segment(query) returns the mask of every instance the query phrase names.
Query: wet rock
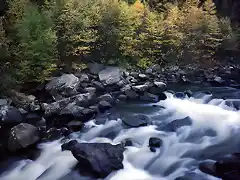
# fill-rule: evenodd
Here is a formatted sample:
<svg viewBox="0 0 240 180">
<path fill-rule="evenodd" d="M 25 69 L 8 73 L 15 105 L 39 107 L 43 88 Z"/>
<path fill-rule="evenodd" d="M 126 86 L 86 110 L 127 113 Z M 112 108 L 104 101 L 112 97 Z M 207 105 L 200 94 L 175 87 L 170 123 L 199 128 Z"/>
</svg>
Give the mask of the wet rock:
<svg viewBox="0 0 240 180">
<path fill-rule="evenodd" d="M 34 126 L 30 124 L 24 123 L 18 124 L 20 125 L 15 126 L 11 129 L 8 141 L 8 148 L 9 150 L 14 152 L 20 149 L 26 148 L 27 147 L 35 143 L 40 140 L 40 135 L 38 129 Z"/>
<path fill-rule="evenodd" d="M 106 94 L 102 95 L 98 97 L 98 101 L 105 101 L 111 104 L 113 104 L 114 100 L 114 98 L 109 94 Z"/>
<path fill-rule="evenodd" d="M 124 144 L 122 145 L 126 147 L 127 146 L 133 146 L 133 143 L 131 139 L 126 139 L 121 142 L 121 144 Z"/>
<path fill-rule="evenodd" d="M 132 89 L 137 92 L 143 92 L 147 91 L 147 90 L 149 86 L 145 84 L 142 85 L 132 86 Z"/>
<path fill-rule="evenodd" d="M 82 122 L 78 121 L 72 121 L 67 124 L 68 129 L 72 131 L 72 132 L 76 132 L 81 130 L 84 126 L 84 124 Z"/>
<path fill-rule="evenodd" d="M 92 104 L 95 103 L 96 99 L 95 95 L 90 93 L 87 93 L 83 94 L 79 94 L 71 98 L 75 100 L 74 103 L 75 101 L 76 105 L 83 107 L 87 107 Z"/>
<path fill-rule="evenodd" d="M 164 131 L 170 131 L 172 132 L 177 131 L 178 128 L 185 126 L 191 126 L 192 124 L 192 122 L 190 118 L 188 117 L 186 117 L 186 118 L 174 120 L 166 124 L 164 124 L 161 126 L 159 128 Z"/>
<path fill-rule="evenodd" d="M 203 172 L 207 174 L 209 174 L 216 177 L 221 177 L 217 174 L 216 165 L 215 167 L 215 162 L 213 161 L 206 161 L 199 164 L 199 169 Z"/>
<path fill-rule="evenodd" d="M 45 89 L 53 95 L 56 94 L 60 94 L 64 96 L 69 96 L 67 97 L 77 94 L 77 90 L 80 82 L 78 78 L 72 74 L 63 74 L 62 76 L 55 78 L 48 83 L 46 84 Z"/>
<path fill-rule="evenodd" d="M 97 91 L 105 91 L 105 87 L 104 86 L 101 82 L 97 81 L 93 81 L 92 80 L 91 85 L 96 88 Z"/>
<path fill-rule="evenodd" d="M 141 98 L 140 99 L 144 101 L 151 102 L 155 103 L 159 101 L 159 97 L 160 96 L 156 95 L 150 93 L 144 92 L 144 95 L 139 97 Z"/>
<path fill-rule="evenodd" d="M 109 102 L 105 101 L 100 101 L 98 104 L 98 108 L 100 112 L 105 112 L 107 110 L 112 108 L 112 106 Z"/>
<path fill-rule="evenodd" d="M 71 151 L 71 149 L 79 142 L 76 140 L 72 140 L 68 142 L 61 145 L 62 152 L 63 151 L 67 150 Z"/>
<path fill-rule="evenodd" d="M 71 149 L 73 156 L 78 160 L 80 165 L 79 167 L 85 167 L 84 170 L 88 169 L 89 171 L 93 171 L 96 175 L 97 176 L 103 178 L 107 176 L 112 172 L 123 168 L 123 163 L 122 165 L 124 148 L 122 145 L 113 145 L 106 143 L 76 143 Z"/>
<path fill-rule="evenodd" d="M 71 103 L 69 104 L 60 112 L 60 116 L 65 116 L 70 118 L 72 117 L 74 119 L 78 119 L 82 117 L 82 112 L 84 109 L 85 108 L 75 105 L 75 103 Z"/>
<path fill-rule="evenodd" d="M 117 83 L 121 80 L 122 72 L 118 67 L 109 67 L 99 72 L 99 79 L 103 84 L 108 85 L 112 85 Z"/>
<path fill-rule="evenodd" d="M 184 94 L 188 96 L 189 98 L 192 97 L 193 93 L 191 90 L 186 90 L 188 91 L 184 91 Z"/>
<path fill-rule="evenodd" d="M 42 116 L 40 114 L 31 112 L 27 114 L 25 118 L 28 123 L 31 124 L 35 124 L 40 121 L 42 120 Z"/>
<path fill-rule="evenodd" d="M 158 94 L 159 101 L 160 100 L 166 100 L 167 98 L 166 94 L 162 93 L 160 94 Z"/>
<path fill-rule="evenodd" d="M 191 82 L 186 76 L 182 76 L 179 81 L 179 83 L 184 84 L 191 84 Z"/>
<path fill-rule="evenodd" d="M 220 85 L 225 85 L 225 82 L 221 77 L 217 76 L 215 77 L 214 78 L 211 82 L 212 84 L 217 86 Z"/>
<path fill-rule="evenodd" d="M 96 63 L 89 63 L 88 65 L 89 71 L 93 74 L 97 75 L 98 73 L 104 69 L 104 65 Z"/>
<path fill-rule="evenodd" d="M 149 92 L 156 95 L 160 95 L 162 93 L 166 90 L 166 84 L 162 82 L 158 82 L 156 81 L 152 84 L 155 86 L 150 87 L 148 91 Z"/>
<path fill-rule="evenodd" d="M 58 129 L 54 127 L 55 128 L 51 128 L 44 133 L 44 140 L 48 141 L 52 141 L 60 139 L 62 137 L 62 133 L 61 129 Z"/>
<path fill-rule="evenodd" d="M 20 123 L 23 122 L 24 119 L 22 115 L 18 109 L 14 107 L 6 105 L 2 106 L 0 106 L 0 125 L 15 125 Z"/>
<path fill-rule="evenodd" d="M 157 148 L 161 147 L 163 142 L 162 141 L 162 140 L 156 137 L 151 137 L 149 140 L 149 147 L 152 147 Z"/>
<path fill-rule="evenodd" d="M 150 124 L 151 120 L 147 115 L 141 114 L 136 114 L 138 115 L 133 115 L 125 117 L 122 118 L 122 121 L 127 125 L 131 127 L 135 127 L 146 126 L 149 124 Z"/>
<path fill-rule="evenodd" d="M 177 92 L 174 94 L 174 98 L 175 97 L 179 99 L 184 99 L 185 98 L 185 94 L 182 92 Z"/>
</svg>

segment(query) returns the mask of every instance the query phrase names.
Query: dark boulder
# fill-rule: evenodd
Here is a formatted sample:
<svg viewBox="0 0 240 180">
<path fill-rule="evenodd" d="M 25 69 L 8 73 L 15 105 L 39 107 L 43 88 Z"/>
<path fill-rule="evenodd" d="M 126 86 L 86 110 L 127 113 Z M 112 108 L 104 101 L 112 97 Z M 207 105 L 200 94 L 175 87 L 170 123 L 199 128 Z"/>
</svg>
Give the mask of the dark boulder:
<svg viewBox="0 0 240 180">
<path fill-rule="evenodd" d="M 170 122 L 166 124 L 161 125 L 159 128 L 160 130 L 174 132 L 175 130 L 176 132 L 178 128 L 185 126 L 191 126 L 192 124 L 192 122 L 190 118 L 188 117 L 181 119 L 177 119 Z"/>
<path fill-rule="evenodd" d="M 78 160 L 80 165 L 79 167 L 82 168 L 90 170 L 88 171 L 93 171 L 96 175 L 97 176 L 103 178 L 107 176 L 112 172 L 123 168 L 123 163 L 122 165 L 124 148 L 122 145 L 113 145 L 106 143 L 77 143 L 71 147 L 71 151 L 74 157 Z"/>
<path fill-rule="evenodd" d="M 146 126 L 151 123 L 151 119 L 146 115 L 142 114 L 136 114 L 138 115 L 133 115 L 127 116 L 122 118 L 122 121 L 127 125 L 131 127 L 135 127 Z"/>
<path fill-rule="evenodd" d="M 111 104 L 115 103 L 114 102 L 114 98 L 109 94 L 105 94 L 98 97 L 98 99 L 99 103 L 101 101 L 105 101 Z"/>
<path fill-rule="evenodd" d="M 162 140 L 156 137 L 151 137 L 149 140 L 149 147 L 152 152 L 156 152 L 156 148 L 160 148 L 161 147 L 163 142 L 162 141 Z"/>
<path fill-rule="evenodd" d="M 60 94 L 68 97 L 77 94 L 77 90 L 79 86 L 80 82 L 80 81 L 77 77 L 72 74 L 63 74 L 62 76 L 55 78 L 46 84 L 45 89 L 49 92 L 54 96 L 56 94 Z"/>
<path fill-rule="evenodd" d="M 96 63 L 89 63 L 88 66 L 90 73 L 97 75 L 100 71 L 104 69 L 104 65 Z"/>
<path fill-rule="evenodd" d="M 24 119 L 22 115 L 18 109 L 14 107 L 6 105 L 5 106 L 1 106 L 0 109 L 0 125 L 15 125 L 20 123 L 24 121 Z"/>
<path fill-rule="evenodd" d="M 131 139 L 126 139 L 122 141 L 121 144 L 126 147 L 127 146 L 133 146 L 133 143 Z"/>
<path fill-rule="evenodd" d="M 22 123 L 16 126 L 15 126 L 11 129 L 8 141 L 8 146 L 9 150 L 14 152 L 20 149 L 22 149 L 34 144 L 38 141 L 40 140 L 40 135 L 39 130 L 34 126 L 26 123 Z"/>
<path fill-rule="evenodd" d="M 99 79 L 103 84 L 108 85 L 112 85 L 117 83 L 121 80 L 122 72 L 118 67 L 109 67 L 99 72 Z"/>
<path fill-rule="evenodd" d="M 174 98 L 175 97 L 179 99 L 184 99 L 185 97 L 185 93 L 181 92 L 177 92 L 174 94 Z"/>
<path fill-rule="evenodd" d="M 159 101 L 160 100 L 166 100 L 167 98 L 166 94 L 162 93 L 160 94 L 158 94 Z"/>
<path fill-rule="evenodd" d="M 86 93 L 88 93 L 95 94 L 97 90 L 95 87 L 86 87 L 86 89 L 85 87 L 83 91 Z"/>
<path fill-rule="evenodd" d="M 83 122 L 86 122 L 95 117 L 96 113 L 97 115 L 96 109 L 85 108 L 82 112 L 83 115 L 80 120 Z"/>
<path fill-rule="evenodd" d="M 139 98 L 139 94 L 132 90 L 126 90 L 125 93 L 128 99 L 133 100 L 135 100 Z"/>
<path fill-rule="evenodd" d="M 148 90 L 149 86 L 147 84 L 143 84 L 143 85 L 132 86 L 132 89 L 137 92 L 144 92 Z"/>
<path fill-rule="evenodd" d="M 72 121 L 67 124 L 68 129 L 72 131 L 72 132 L 76 132 L 81 130 L 84 126 L 84 124 L 82 122 L 78 121 Z"/>
<path fill-rule="evenodd" d="M 42 132 L 43 140 L 48 141 L 52 141 L 60 139 L 63 135 L 62 133 L 63 133 L 61 129 L 58 129 L 54 127 L 55 128 L 50 128 L 49 130 Z"/>
</svg>

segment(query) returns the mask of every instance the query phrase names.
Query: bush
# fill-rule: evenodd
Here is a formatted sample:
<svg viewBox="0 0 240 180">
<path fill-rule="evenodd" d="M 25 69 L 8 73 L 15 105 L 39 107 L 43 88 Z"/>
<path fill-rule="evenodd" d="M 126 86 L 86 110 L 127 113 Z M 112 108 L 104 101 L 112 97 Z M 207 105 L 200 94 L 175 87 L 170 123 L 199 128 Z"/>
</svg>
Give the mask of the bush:
<svg viewBox="0 0 240 180">
<path fill-rule="evenodd" d="M 51 17 L 51 13 L 44 11 L 44 8 L 41 12 L 36 5 L 28 5 L 25 10 L 22 19 L 18 21 L 15 25 L 15 29 L 17 33 L 17 37 L 18 41 L 15 51 L 16 56 L 15 58 L 19 63 L 18 69 L 18 73 L 19 83 L 28 82 L 42 81 L 47 78 L 55 64 L 56 58 L 56 34 L 53 28 L 53 23 Z"/>
</svg>

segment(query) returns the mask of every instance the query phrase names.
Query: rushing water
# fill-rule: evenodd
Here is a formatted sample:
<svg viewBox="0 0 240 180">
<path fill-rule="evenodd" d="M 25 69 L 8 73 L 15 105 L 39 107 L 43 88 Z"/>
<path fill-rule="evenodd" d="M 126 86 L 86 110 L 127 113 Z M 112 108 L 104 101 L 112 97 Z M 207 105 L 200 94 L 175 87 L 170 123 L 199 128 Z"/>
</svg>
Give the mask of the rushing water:
<svg viewBox="0 0 240 180">
<path fill-rule="evenodd" d="M 107 177 L 106 180 L 173 180 L 184 175 L 184 180 L 212 180 L 219 179 L 200 172 L 198 168 L 198 163 L 208 160 L 216 160 L 226 154 L 240 151 L 239 126 L 240 128 L 240 113 L 238 110 L 240 91 L 228 88 L 215 88 L 212 95 L 210 94 L 196 93 L 194 97 L 181 99 L 177 99 L 171 93 L 167 93 L 168 99 L 155 104 L 140 104 L 142 103 L 120 105 L 110 113 L 100 117 L 87 123 L 84 131 L 70 135 L 72 139 L 76 139 L 80 142 L 108 142 L 116 145 L 125 139 L 131 139 L 133 142 L 133 146 L 126 149 L 124 153 L 124 169 L 114 172 Z M 72 156 L 70 151 L 61 151 L 61 145 L 64 140 L 61 140 L 39 145 L 42 154 L 34 161 L 30 160 L 22 160 L 11 165 L 0 177 L 1 180 L 87 180 L 95 178 L 85 177 L 72 169 L 77 164 L 77 160 Z M 126 127 L 122 122 L 120 118 L 132 113 L 143 113 L 149 115 L 152 120 L 152 124 L 145 127 L 132 128 Z M 175 131 L 168 131 L 161 128 L 175 120 L 180 120 L 187 117 L 191 119 L 192 124 L 176 128 Z M 163 140 L 163 146 L 154 153 L 149 150 L 148 143 L 150 137 L 158 137 Z"/>
</svg>

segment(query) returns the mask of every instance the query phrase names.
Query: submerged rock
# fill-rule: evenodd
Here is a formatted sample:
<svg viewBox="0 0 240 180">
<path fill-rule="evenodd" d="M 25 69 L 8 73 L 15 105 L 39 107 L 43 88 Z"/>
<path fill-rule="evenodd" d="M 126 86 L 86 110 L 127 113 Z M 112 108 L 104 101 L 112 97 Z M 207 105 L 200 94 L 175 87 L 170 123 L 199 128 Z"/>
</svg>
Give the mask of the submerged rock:
<svg viewBox="0 0 240 180">
<path fill-rule="evenodd" d="M 74 157 L 78 160 L 80 165 L 79 168 L 84 168 L 84 170 L 88 169 L 86 170 L 92 171 L 99 177 L 103 178 L 107 176 L 112 172 L 116 170 L 123 169 L 123 163 L 122 165 L 124 148 L 122 145 L 114 145 L 106 143 L 76 143 L 78 144 L 73 143 L 73 147 L 71 144 L 70 147 L 71 151 Z"/>
<path fill-rule="evenodd" d="M 18 109 L 12 106 L 4 105 L 5 106 L 0 106 L 0 125 L 15 125 L 20 123 L 23 122 L 24 119 L 22 115 Z"/>
<path fill-rule="evenodd" d="M 79 142 L 76 140 L 72 140 L 68 142 L 61 145 L 62 152 L 63 151 L 67 150 L 71 151 L 71 149 Z"/>
<path fill-rule="evenodd" d="M 108 85 L 112 85 L 118 83 L 121 79 L 122 71 L 117 67 L 109 67 L 105 69 L 101 71 L 100 71 L 98 75 L 99 75 L 99 80 L 104 84 Z"/>
<path fill-rule="evenodd" d="M 131 127 L 135 127 L 146 126 L 149 124 L 150 124 L 151 120 L 147 115 L 142 114 L 139 114 L 135 115 L 129 116 L 122 118 L 122 121 L 127 125 Z"/>
<path fill-rule="evenodd" d="M 34 126 L 26 123 L 22 123 L 16 126 L 15 126 L 11 129 L 8 141 L 8 147 L 10 151 L 17 151 L 18 149 L 22 149 L 27 147 L 35 143 L 39 140 L 40 140 L 40 135 L 38 129 Z"/>
</svg>

